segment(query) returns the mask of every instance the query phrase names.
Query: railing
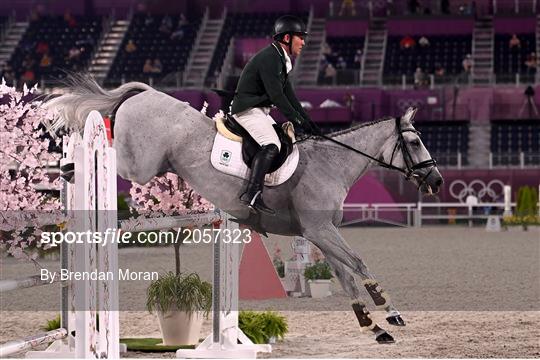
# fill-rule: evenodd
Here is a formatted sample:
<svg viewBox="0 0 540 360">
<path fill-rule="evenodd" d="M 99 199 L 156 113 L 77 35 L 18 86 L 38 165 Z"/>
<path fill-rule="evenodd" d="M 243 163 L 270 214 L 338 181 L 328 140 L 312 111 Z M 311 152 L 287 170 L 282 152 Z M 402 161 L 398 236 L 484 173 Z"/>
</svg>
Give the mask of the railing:
<svg viewBox="0 0 540 360">
<path fill-rule="evenodd" d="M 212 88 L 217 86 L 217 82 L 224 66 L 223 62 L 220 67 L 215 70 L 213 74 L 208 74 L 212 64 L 213 59 L 215 55 L 215 50 L 210 56 L 209 60 L 206 67 L 203 71 L 202 75 L 203 79 L 202 85 L 208 87 Z M 222 12 L 220 25 L 216 42 L 215 46 L 218 46 L 227 20 L 228 8 L 225 6 Z M 227 53 L 229 50 L 227 48 Z"/>
<path fill-rule="evenodd" d="M 536 13 L 538 8 L 537 0 L 492 0 L 493 14 L 523 14 L 527 15 Z"/>
<path fill-rule="evenodd" d="M 432 89 L 450 85 L 469 85 L 471 82 L 471 73 L 463 72 L 459 74 L 452 74 L 438 75 L 431 73 L 424 73 L 416 79 L 414 74 L 388 75 L 383 75 L 383 84 L 387 87 L 400 87 L 403 89 Z"/>
<path fill-rule="evenodd" d="M 358 80 L 358 84 L 356 85 L 361 85 L 363 82 L 365 73 L 366 57 L 367 52 L 369 47 L 369 37 L 370 33 L 369 28 L 367 32 L 366 30 L 366 35 L 364 40 L 364 44 L 361 57 L 361 62 L 359 72 Z"/>
<path fill-rule="evenodd" d="M 360 85 L 360 69 L 336 69 L 335 75 L 327 77 L 325 75 L 325 69 L 321 68 L 320 67 L 317 84 L 320 85 L 329 85 L 333 86 L 340 85 L 346 86 L 353 85 Z"/>
<path fill-rule="evenodd" d="M 144 83 L 162 90 L 176 90 L 184 86 L 184 71 L 178 70 L 180 71 L 173 72 L 166 74 L 146 74 L 142 73 L 138 75 L 128 76 L 124 74 L 120 77 L 107 77 L 107 87 L 115 88 L 128 82 L 135 81 Z M 48 86 L 47 80 L 43 80 L 39 83 L 42 89 Z"/>
<path fill-rule="evenodd" d="M 378 75 L 377 80 L 378 78 L 377 84 L 382 87 L 383 82 L 384 64 L 384 60 L 386 57 L 388 42 L 388 30 L 386 26 L 385 27 L 384 32 L 383 45 L 382 54 L 382 58 L 381 62 L 379 66 Z"/>
<path fill-rule="evenodd" d="M 415 119 L 420 120 L 434 121 L 463 120 L 470 120 L 470 104 L 454 104 L 438 103 L 438 99 L 436 97 L 433 104 L 420 104 L 417 106 L 418 110 Z M 429 97 L 427 100 L 429 101 Z"/>
<path fill-rule="evenodd" d="M 439 167 L 453 168 L 462 169 L 466 165 L 465 160 L 461 152 L 454 153 L 437 153 L 432 155 L 436 160 Z"/>
<path fill-rule="evenodd" d="M 107 17 L 105 14 L 101 20 L 101 32 L 98 38 L 93 45 L 91 53 L 89 57 L 88 63 L 86 67 L 88 70 L 92 67 L 94 59 L 96 60 L 105 38 L 112 28 L 114 21 L 114 8 Z M 109 71 L 112 63 L 118 54 L 118 48 L 115 56 L 111 61 L 109 68 Z M 133 19 L 129 18 L 130 22 Z"/>
<path fill-rule="evenodd" d="M 423 6 L 418 6 L 413 13 L 410 4 L 412 3 L 407 0 L 396 0 L 384 2 L 378 1 L 372 3 L 382 8 L 377 12 L 385 11 L 388 16 L 399 16 L 424 17 L 436 15 L 474 15 L 481 16 L 497 14 L 533 14 L 537 12 L 538 8 L 538 0 L 507 0 L 475 1 L 450 1 L 446 10 L 442 8 L 439 1 L 425 1 L 420 3 L 430 9 L 429 14 L 423 14 Z M 361 11 L 358 5 L 366 3 L 365 7 L 370 5 L 368 1 L 357 1 L 357 13 Z M 334 1 L 334 7 L 341 3 Z M 334 9 L 334 14 L 338 12 L 339 8 Z"/>
<path fill-rule="evenodd" d="M 458 74 L 453 74 L 437 75 L 433 73 L 423 73 L 421 77 L 415 80 L 415 74 L 407 74 L 393 75 L 383 74 L 383 84 L 386 88 L 417 89 L 434 89 L 444 87 L 451 85 L 466 86 L 472 85 L 472 74 L 465 72 Z M 361 86 L 362 66 L 359 70 L 350 68 L 344 69 L 336 69 L 336 74 L 330 77 L 324 78 L 324 69 L 319 70 L 318 85 L 341 86 Z M 527 73 L 490 74 L 490 83 L 503 84 L 513 84 L 517 86 L 524 86 L 535 82 L 535 71 L 533 70 Z M 365 60 L 365 56 L 363 56 L 363 63 Z"/>
<path fill-rule="evenodd" d="M 235 43 L 235 39 L 233 35 L 229 42 L 225 59 L 218 78 L 217 81 L 216 87 L 220 89 L 224 89 L 226 85 L 227 79 L 229 76 L 234 75 L 234 63 Z"/>
<path fill-rule="evenodd" d="M 384 224 L 408 227 L 414 226 L 419 227 L 424 226 L 427 220 L 431 223 L 457 224 L 459 222 L 465 222 L 470 228 L 474 225 L 475 221 L 484 224 L 490 216 L 502 216 L 505 211 L 511 211 L 516 208 L 516 203 L 505 204 L 505 202 L 468 204 L 462 203 L 431 203 L 419 202 L 417 203 L 349 203 L 344 205 L 344 219 L 343 226 L 372 222 Z"/>
<path fill-rule="evenodd" d="M 161 79 L 157 81 L 152 81 L 156 86 L 158 88 L 162 90 L 173 90 L 181 88 L 184 84 L 183 80 L 184 78 L 184 71 L 178 71 L 176 72 L 172 72 L 166 75 Z M 148 82 L 144 81 L 149 84 L 152 79 L 148 77 Z"/>
<path fill-rule="evenodd" d="M 14 13 L 12 16 L 8 16 L 8 17 L 5 23 L 0 26 L 0 43 L 2 43 L 4 41 L 8 31 L 12 24 L 13 23 L 15 22 L 14 15 Z"/>
<path fill-rule="evenodd" d="M 496 84 L 513 84 L 519 86 L 527 84 L 531 84 L 535 82 L 536 67 L 527 73 L 516 73 L 498 74 L 494 74 Z"/>
<path fill-rule="evenodd" d="M 354 215 L 360 215 L 360 217 L 356 219 L 352 219 L 344 222 L 342 226 L 357 224 L 369 221 L 373 221 L 392 225 L 405 226 L 410 227 L 413 223 L 414 208 L 416 207 L 416 203 L 393 203 L 395 204 L 383 203 L 370 204 L 364 203 L 349 203 L 344 205 L 344 216 L 345 218 L 352 213 Z M 406 220 L 402 223 L 391 219 L 393 213 L 402 213 L 404 210 Z M 385 215 L 391 215 L 389 216 L 383 216 Z"/>
<path fill-rule="evenodd" d="M 416 208 L 415 223 L 415 227 L 421 227 L 424 223 L 425 220 L 438 220 L 436 221 L 446 220 L 448 224 L 453 224 L 460 220 L 466 220 L 470 228 L 474 225 L 474 220 L 479 220 L 486 221 L 490 215 L 502 215 L 505 208 L 505 203 L 480 203 L 476 204 L 454 203 L 427 203 L 419 202 Z M 516 208 L 516 203 L 510 203 L 510 208 Z M 436 210 L 435 212 L 427 210 L 432 209 Z"/>
<path fill-rule="evenodd" d="M 303 71 L 304 56 L 302 51 L 296 60 L 294 68 L 292 72 L 292 80 L 295 87 L 298 83 L 300 76 L 299 76 Z M 314 16 L 314 12 L 313 5 L 310 5 L 307 24 L 306 28 L 308 33 L 312 35 L 312 27 Z M 313 46 L 313 42 L 311 38 L 306 38 L 306 47 L 310 47 Z M 324 41 L 325 37 L 324 35 L 321 41 Z M 319 45 L 321 48 L 320 44 Z"/>
<path fill-rule="evenodd" d="M 519 166 L 520 168 L 531 167 L 540 167 L 540 153 L 536 152 L 519 152 L 515 153 L 489 153 L 489 168 L 491 169 L 495 167 L 512 167 Z"/>
<path fill-rule="evenodd" d="M 209 17 L 209 9 L 210 8 L 206 7 L 193 44 L 191 48 L 190 52 L 185 68 L 183 75 L 182 83 L 186 83 L 188 77 L 190 73 L 193 62 L 195 58 L 195 51 L 199 48 L 202 35 L 205 31 Z"/>
</svg>

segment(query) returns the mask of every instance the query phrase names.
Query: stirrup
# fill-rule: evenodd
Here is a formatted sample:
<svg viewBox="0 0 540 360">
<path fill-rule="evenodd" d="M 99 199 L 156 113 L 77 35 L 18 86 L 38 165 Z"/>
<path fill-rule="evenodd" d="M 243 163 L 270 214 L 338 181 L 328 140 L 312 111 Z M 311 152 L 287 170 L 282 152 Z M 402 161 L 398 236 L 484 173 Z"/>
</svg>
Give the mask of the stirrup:
<svg viewBox="0 0 540 360">
<path fill-rule="evenodd" d="M 275 211 L 264 204 L 262 197 L 262 191 L 258 190 L 253 197 L 249 199 L 247 192 L 246 192 L 240 196 L 240 200 L 243 204 L 247 205 L 251 212 L 256 213 L 265 213 L 271 215 L 275 215 Z"/>
</svg>

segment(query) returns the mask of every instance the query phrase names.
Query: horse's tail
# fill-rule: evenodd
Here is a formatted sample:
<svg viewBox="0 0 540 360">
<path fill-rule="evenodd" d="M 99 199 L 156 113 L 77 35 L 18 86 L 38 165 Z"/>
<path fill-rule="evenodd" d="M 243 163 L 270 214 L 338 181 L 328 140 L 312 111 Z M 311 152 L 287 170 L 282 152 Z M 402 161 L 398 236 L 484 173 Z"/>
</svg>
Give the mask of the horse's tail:
<svg viewBox="0 0 540 360">
<path fill-rule="evenodd" d="M 67 86 L 67 92 L 60 96 L 47 100 L 44 105 L 48 108 L 58 111 L 59 118 L 55 120 L 51 127 L 53 131 L 63 127 L 76 130 L 80 130 L 84 127 L 85 121 L 89 113 L 93 110 L 99 111 L 103 116 L 107 116 L 113 113 L 119 106 L 124 101 L 132 94 L 152 89 L 151 87 L 143 83 L 137 82 L 130 82 L 110 91 L 103 89 L 90 75 L 84 74 L 69 74 L 65 82 Z"/>
</svg>

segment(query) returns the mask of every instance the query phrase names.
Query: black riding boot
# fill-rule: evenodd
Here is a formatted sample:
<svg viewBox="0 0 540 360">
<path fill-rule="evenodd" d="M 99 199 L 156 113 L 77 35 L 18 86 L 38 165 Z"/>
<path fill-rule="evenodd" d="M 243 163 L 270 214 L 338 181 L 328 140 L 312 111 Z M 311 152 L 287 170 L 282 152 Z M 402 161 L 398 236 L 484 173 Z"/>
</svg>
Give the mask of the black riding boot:
<svg viewBox="0 0 540 360">
<path fill-rule="evenodd" d="M 270 167 L 274 159 L 279 153 L 278 146 L 271 144 L 262 147 L 260 151 L 255 156 L 252 163 L 250 178 L 245 192 L 240 197 L 240 201 L 245 204 L 254 212 L 261 212 L 274 215 L 275 211 L 267 207 L 264 203 L 262 197 L 262 193 L 264 185 L 264 178 Z"/>
</svg>

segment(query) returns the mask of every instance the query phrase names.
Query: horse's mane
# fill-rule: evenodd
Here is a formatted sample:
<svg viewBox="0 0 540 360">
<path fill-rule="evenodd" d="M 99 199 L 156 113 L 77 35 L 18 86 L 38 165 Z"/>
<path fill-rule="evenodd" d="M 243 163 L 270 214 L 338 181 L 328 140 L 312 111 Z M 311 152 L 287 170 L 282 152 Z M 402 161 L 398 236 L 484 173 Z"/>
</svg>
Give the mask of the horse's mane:
<svg viewBox="0 0 540 360">
<path fill-rule="evenodd" d="M 387 116 L 371 122 L 359 124 L 349 128 L 342 130 L 330 133 L 329 136 L 333 137 L 343 135 L 357 130 L 357 129 L 371 126 L 385 121 L 394 120 L 394 118 L 389 116 Z"/>
</svg>

